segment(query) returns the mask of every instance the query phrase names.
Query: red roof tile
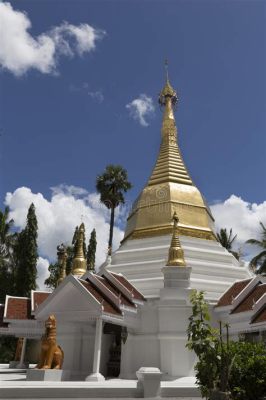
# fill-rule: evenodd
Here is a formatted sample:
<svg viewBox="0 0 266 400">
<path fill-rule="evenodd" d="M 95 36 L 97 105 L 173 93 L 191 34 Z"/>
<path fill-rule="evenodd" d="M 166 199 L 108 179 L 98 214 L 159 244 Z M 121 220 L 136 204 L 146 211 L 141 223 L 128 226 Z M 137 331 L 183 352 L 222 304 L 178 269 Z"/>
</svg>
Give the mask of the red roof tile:
<svg viewBox="0 0 266 400">
<path fill-rule="evenodd" d="M 120 290 L 113 285 L 106 277 L 96 276 L 95 274 L 96 279 L 99 279 L 103 285 L 113 293 L 116 297 L 120 297 L 121 304 L 126 306 L 135 308 L 135 307 L 134 303 L 127 299 Z"/>
<path fill-rule="evenodd" d="M 220 307 L 227 306 L 231 305 L 233 301 L 244 288 L 250 283 L 252 279 L 246 279 L 248 280 L 244 280 L 236 282 L 227 290 L 219 300 L 216 306 L 216 307 Z"/>
<path fill-rule="evenodd" d="M 231 313 L 233 314 L 243 312 L 252 310 L 254 303 L 255 303 L 262 297 L 265 292 L 266 294 L 266 284 L 258 284 L 244 299 Z"/>
<path fill-rule="evenodd" d="M 10 298 L 7 298 L 7 304 L 6 319 L 20 319 L 24 320 L 27 319 L 31 319 L 31 302 L 29 298 L 8 297 Z"/>
<path fill-rule="evenodd" d="M 134 299 L 144 301 L 145 299 L 143 295 L 122 275 L 117 274 L 112 272 L 110 272 L 114 278 L 118 280 L 132 295 Z"/>
<path fill-rule="evenodd" d="M 103 311 L 107 313 L 113 314 L 120 315 L 122 314 L 120 310 L 112 304 L 104 294 L 94 285 L 90 282 L 79 279 L 79 281 L 102 305 L 103 307 Z"/>
<path fill-rule="evenodd" d="M 43 303 L 49 295 L 51 293 L 47 292 L 42 292 L 34 291 L 33 294 L 33 303 L 32 308 L 34 312 L 35 312 L 39 305 Z"/>
<path fill-rule="evenodd" d="M 262 308 L 253 319 L 251 323 L 253 324 L 254 323 L 266 322 L 266 306 L 265 304 L 263 308 L 262 306 Z"/>
</svg>

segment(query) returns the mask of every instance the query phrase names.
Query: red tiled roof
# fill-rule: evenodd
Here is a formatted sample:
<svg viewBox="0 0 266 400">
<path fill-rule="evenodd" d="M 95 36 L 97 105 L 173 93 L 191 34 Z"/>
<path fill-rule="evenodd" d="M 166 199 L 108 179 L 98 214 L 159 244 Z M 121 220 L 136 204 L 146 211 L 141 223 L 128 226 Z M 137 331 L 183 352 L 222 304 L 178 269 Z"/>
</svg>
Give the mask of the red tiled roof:
<svg viewBox="0 0 266 400">
<path fill-rule="evenodd" d="M 233 301 L 244 288 L 250 283 L 252 279 L 246 279 L 248 280 L 244 280 L 236 282 L 227 290 L 219 300 L 216 306 L 217 307 L 227 306 L 231 305 Z"/>
<path fill-rule="evenodd" d="M 118 280 L 132 295 L 134 299 L 144 301 L 145 299 L 143 295 L 133 286 L 131 284 L 123 275 L 115 274 L 117 273 L 110 272 L 114 278 Z"/>
<path fill-rule="evenodd" d="M 120 310 L 112 304 L 102 292 L 94 285 L 90 282 L 79 279 L 79 281 L 95 298 L 102 304 L 104 312 L 111 314 L 121 315 L 122 314 Z"/>
<path fill-rule="evenodd" d="M 0 327 L 7 327 L 8 325 L 8 323 L 3 322 L 4 312 L 4 308 L 6 307 L 2 304 L 0 304 Z"/>
<path fill-rule="evenodd" d="M 31 319 L 31 300 L 28 298 L 9 297 L 8 299 L 7 297 L 7 309 L 5 318 L 8 319 L 20 319 L 24 320 L 27 319 Z"/>
<path fill-rule="evenodd" d="M 254 323 L 266 322 L 266 303 L 253 319 L 251 323 L 253 324 Z"/>
<path fill-rule="evenodd" d="M 103 285 L 113 293 L 116 297 L 120 297 L 121 304 L 126 306 L 135 308 L 135 307 L 134 303 L 126 298 L 121 291 L 116 288 L 106 277 L 96 276 L 95 274 L 96 279 L 99 279 Z"/>
<path fill-rule="evenodd" d="M 266 306 L 264 306 L 260 312 L 256 315 L 252 322 L 253 323 L 266 322 Z"/>
<path fill-rule="evenodd" d="M 32 308 L 34 312 L 35 312 L 39 305 L 43 303 L 49 295 L 51 293 L 47 292 L 42 292 L 34 291 L 33 294 L 33 303 Z"/>
<path fill-rule="evenodd" d="M 243 312 L 252 310 L 253 305 L 261 298 L 264 293 L 266 293 L 266 284 L 258 284 L 244 299 L 231 313 L 233 314 Z"/>
</svg>

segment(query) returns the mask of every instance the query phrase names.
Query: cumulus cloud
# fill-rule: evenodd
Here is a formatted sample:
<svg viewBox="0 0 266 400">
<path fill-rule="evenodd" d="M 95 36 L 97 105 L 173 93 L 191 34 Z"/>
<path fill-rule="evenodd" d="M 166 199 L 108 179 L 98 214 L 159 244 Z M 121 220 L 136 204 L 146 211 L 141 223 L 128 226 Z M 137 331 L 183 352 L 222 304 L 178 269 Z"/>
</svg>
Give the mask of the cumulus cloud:
<svg viewBox="0 0 266 400">
<path fill-rule="evenodd" d="M 149 97 L 145 94 L 140 94 L 140 96 L 128 104 L 127 103 L 126 107 L 129 111 L 131 116 L 141 124 L 142 126 L 147 127 L 149 124 L 146 119 L 150 117 L 154 114 L 154 107 L 153 102 L 151 97 Z"/>
<path fill-rule="evenodd" d="M 237 234 L 236 244 L 241 248 L 245 255 L 249 258 L 258 250 L 252 246 L 244 244 L 248 239 L 253 238 L 260 239 L 260 231 L 261 231 L 259 223 L 260 221 L 266 224 L 266 200 L 260 204 L 252 203 L 247 202 L 235 195 L 231 195 L 228 199 L 223 202 L 220 202 L 211 206 L 211 209 L 215 219 L 217 231 L 222 228 L 232 229 L 234 234 Z"/>
<path fill-rule="evenodd" d="M 29 31 L 31 27 L 31 22 L 26 13 L 20 11 L 14 10 L 11 4 L 7 2 L 0 2 L 0 64 L 4 69 L 8 70 L 17 76 L 21 76 L 30 69 L 36 69 L 43 73 L 54 73 L 60 56 L 65 56 L 72 57 L 76 54 L 80 56 L 95 49 L 97 41 L 103 37 L 104 32 L 84 23 L 77 26 L 64 22 L 59 26 L 51 28 L 48 32 L 43 33 L 36 37 L 32 36 Z"/>
<path fill-rule="evenodd" d="M 37 263 L 37 286 L 39 290 L 47 290 L 47 288 L 44 284 L 44 281 L 49 277 L 49 273 L 48 269 L 49 265 L 49 260 L 42 257 L 39 257 Z"/>
<path fill-rule="evenodd" d="M 39 277 L 38 282 L 40 287 L 43 281 L 47 276 L 48 260 L 53 262 L 56 258 L 56 246 L 61 243 L 71 244 L 75 227 L 83 221 L 86 228 L 86 232 L 87 244 L 89 239 L 91 230 L 95 227 L 97 234 L 96 266 L 98 266 L 104 261 L 106 257 L 109 229 L 109 212 L 105 206 L 100 203 L 98 194 L 94 193 L 88 193 L 85 189 L 72 186 L 61 185 L 52 189 L 51 200 L 47 199 L 40 193 L 33 193 L 28 187 L 21 187 L 17 189 L 12 193 L 7 193 L 5 202 L 10 208 L 10 217 L 14 220 L 15 226 L 19 229 L 24 228 L 26 221 L 26 217 L 29 206 L 33 202 L 36 208 L 36 213 L 38 221 L 38 246 L 39 252 L 38 273 Z M 114 240 L 113 247 L 116 249 L 123 237 L 123 232 L 119 227 L 115 227 L 114 232 Z M 122 213 L 118 208 L 117 213 L 117 222 L 121 217 Z"/>
</svg>

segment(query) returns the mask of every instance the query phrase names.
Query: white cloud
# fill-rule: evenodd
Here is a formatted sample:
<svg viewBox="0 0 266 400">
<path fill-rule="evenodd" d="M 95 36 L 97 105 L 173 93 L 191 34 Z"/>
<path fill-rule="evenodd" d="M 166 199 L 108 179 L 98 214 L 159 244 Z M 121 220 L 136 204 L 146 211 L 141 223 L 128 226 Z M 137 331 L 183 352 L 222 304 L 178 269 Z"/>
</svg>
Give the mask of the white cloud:
<svg viewBox="0 0 266 400">
<path fill-rule="evenodd" d="M 260 204 L 246 202 L 239 197 L 232 195 L 224 202 L 220 202 L 211 206 L 211 209 L 215 219 L 215 223 L 217 231 L 222 228 L 232 229 L 234 234 L 237 234 L 236 244 L 240 247 L 244 253 L 249 259 L 258 250 L 252 246 L 245 244 L 246 241 L 251 238 L 255 238 L 260 239 L 260 235 L 261 229 L 259 223 L 260 221 L 266 224 L 266 200 Z"/>
<path fill-rule="evenodd" d="M 94 101 L 95 99 L 98 103 L 102 103 L 104 99 L 103 93 L 101 91 L 97 91 L 93 92 L 89 91 L 88 93 L 89 97 L 91 97 Z"/>
<path fill-rule="evenodd" d="M 39 290 L 47 290 L 47 288 L 44 284 L 44 282 L 49 276 L 49 270 L 48 272 L 49 263 L 48 259 L 47 259 L 40 257 L 38 258 L 37 267 L 37 286 Z"/>
<path fill-rule="evenodd" d="M 17 76 L 21 76 L 30 69 L 36 69 L 41 72 L 46 74 L 55 72 L 59 57 L 62 55 L 73 57 L 76 53 L 80 56 L 95 49 L 96 43 L 104 35 L 104 31 L 98 30 L 87 24 L 81 24 L 77 26 L 64 22 L 59 26 L 53 28 L 49 31 L 41 34 L 35 38 L 28 32 L 31 27 L 31 22 L 25 12 L 18 11 L 14 10 L 11 4 L 7 2 L 0 2 L 0 65 Z"/>
<path fill-rule="evenodd" d="M 99 103 L 102 103 L 104 100 L 104 95 L 102 91 L 100 90 L 93 91 L 89 90 L 89 84 L 86 82 L 84 82 L 80 85 L 70 84 L 69 89 L 71 92 L 76 93 L 84 92 L 85 93 L 93 100 Z"/>
<path fill-rule="evenodd" d="M 104 261 L 106 257 L 109 229 L 109 212 L 105 206 L 100 203 L 98 194 L 94 193 L 89 193 L 84 189 L 71 186 L 61 185 L 52 189 L 51 201 L 47 199 L 40 193 L 33 193 L 28 187 L 21 187 L 17 189 L 12 193 L 7 193 L 5 202 L 10 208 L 10 217 L 14 219 L 15 226 L 21 230 L 25 225 L 27 212 L 30 205 L 33 202 L 36 208 L 36 213 L 38 221 L 38 246 L 40 259 L 38 264 L 39 278 L 38 282 L 41 286 L 41 281 L 46 278 L 45 270 L 49 266 L 45 259 L 52 261 L 56 259 L 56 246 L 61 243 L 71 243 L 75 227 L 83 221 L 86 228 L 86 237 L 88 242 L 91 230 L 95 227 L 97 234 L 97 243 L 96 263 L 98 267 Z M 113 248 L 116 249 L 123 237 L 123 231 L 119 228 L 115 226 L 114 233 L 114 241 Z M 117 221 L 122 213 L 117 209 Z"/>
<path fill-rule="evenodd" d="M 150 124 L 146 120 L 153 115 L 154 111 L 154 107 L 153 102 L 151 97 L 149 97 L 145 94 L 140 94 L 140 96 L 125 106 L 128 110 L 129 108 L 130 115 L 142 125 L 142 126 L 146 127 Z"/>
</svg>

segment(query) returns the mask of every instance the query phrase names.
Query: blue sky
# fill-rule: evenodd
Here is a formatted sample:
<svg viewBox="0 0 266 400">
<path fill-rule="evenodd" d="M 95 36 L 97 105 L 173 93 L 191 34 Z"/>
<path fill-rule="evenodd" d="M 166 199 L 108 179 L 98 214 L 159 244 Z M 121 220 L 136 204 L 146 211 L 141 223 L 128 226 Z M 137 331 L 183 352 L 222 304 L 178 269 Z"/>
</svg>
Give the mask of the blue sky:
<svg viewBox="0 0 266 400">
<path fill-rule="evenodd" d="M 29 204 L 33 201 L 36 206 L 39 225 L 39 251 L 43 276 L 47 273 L 48 260 L 54 259 L 58 242 L 70 241 L 74 227 L 84 218 L 88 232 L 96 226 L 99 242 L 97 253 L 98 265 L 105 258 L 109 217 L 107 211 L 100 207 L 95 191 L 95 178 L 109 163 L 120 164 L 127 169 L 129 178 L 134 186 L 127 198 L 129 203 L 135 198 L 148 179 L 154 165 L 159 148 L 162 113 L 157 104 L 158 95 L 165 81 L 164 60 L 168 57 L 170 79 L 179 96 L 176 119 L 183 156 L 192 178 L 212 207 L 218 229 L 224 226 L 238 234 L 238 245 L 242 246 L 249 237 L 258 237 L 259 220 L 265 222 L 266 208 L 266 187 L 265 182 L 266 160 L 266 62 L 265 1 L 220 1 L 186 0 L 136 1 L 21 0 L 0 3 L 0 114 L 0 203 L 9 205 L 17 228 L 23 228 Z M 123 235 L 123 224 L 126 215 L 124 210 L 119 214 L 115 235 L 116 248 Z"/>
<path fill-rule="evenodd" d="M 158 93 L 164 82 L 163 60 L 168 56 L 170 76 L 173 86 L 178 90 L 180 99 L 176 116 L 180 143 L 186 163 L 194 180 L 210 203 L 225 199 L 233 193 L 250 202 L 260 202 L 265 199 L 266 135 L 265 107 L 266 103 L 265 21 L 265 1 L 54 1 L 10 1 L 14 9 L 26 12 L 32 24 L 30 34 L 35 37 L 66 21 L 75 25 L 86 23 L 107 33 L 97 44 L 95 50 L 80 57 L 60 58 L 56 74 L 45 74 L 33 69 L 19 77 L 6 70 L 1 71 L 1 199 L 5 198 L 5 193 L 24 185 L 49 197 L 49 188 L 62 183 L 84 187 L 90 191 L 94 191 L 95 177 L 109 163 L 121 163 L 127 170 L 134 187 L 129 196 L 134 198 L 149 176 L 158 151 L 160 136 L 161 113 L 156 103 Z M 149 126 L 143 127 L 130 116 L 126 105 L 142 93 L 153 98 L 155 103 L 155 113 L 149 120 Z M 102 93 L 102 102 L 88 95 L 88 91 Z"/>
</svg>

